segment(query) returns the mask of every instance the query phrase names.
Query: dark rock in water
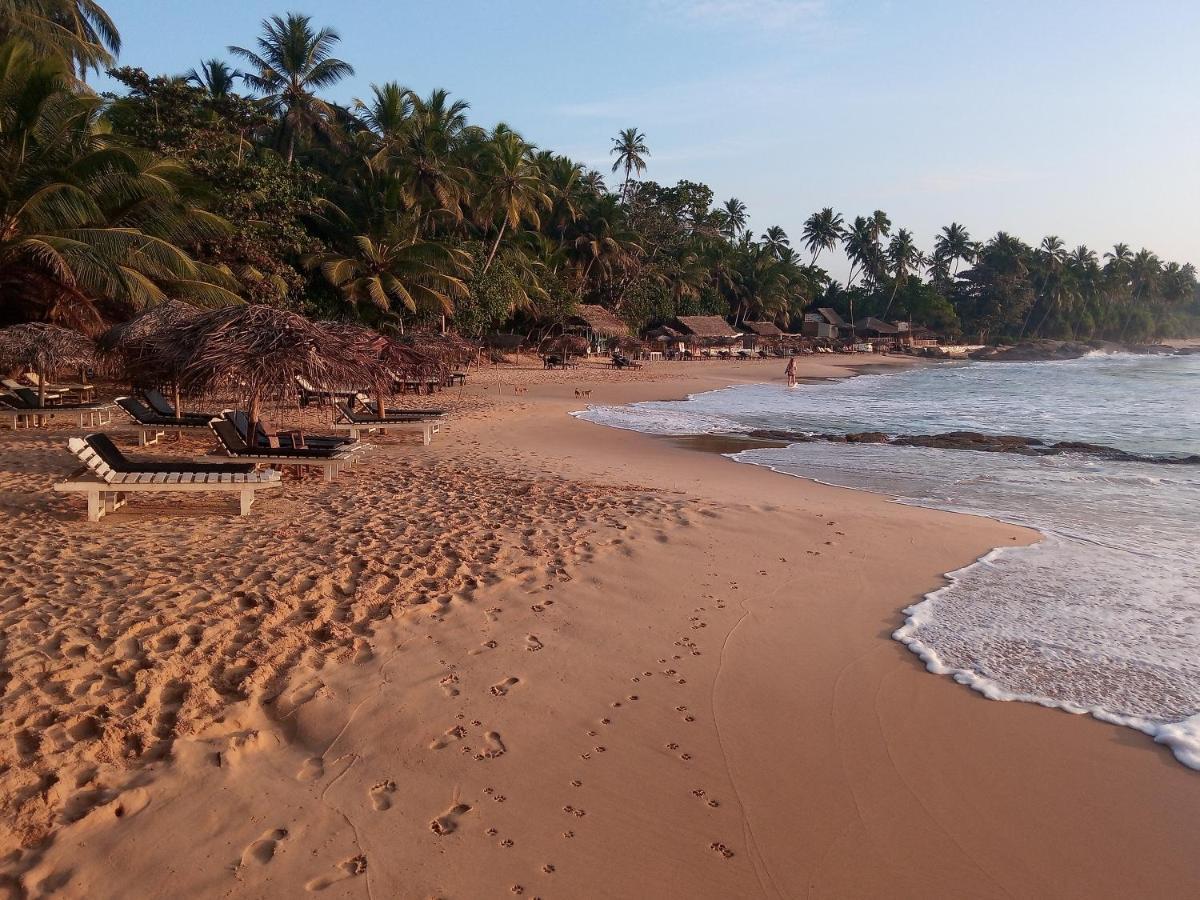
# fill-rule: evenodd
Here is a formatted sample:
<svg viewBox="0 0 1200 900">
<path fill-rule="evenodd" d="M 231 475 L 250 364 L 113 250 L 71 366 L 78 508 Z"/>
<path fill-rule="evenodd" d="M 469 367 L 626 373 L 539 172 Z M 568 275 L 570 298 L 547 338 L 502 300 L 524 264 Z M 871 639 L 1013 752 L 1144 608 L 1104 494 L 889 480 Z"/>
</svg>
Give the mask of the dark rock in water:
<svg viewBox="0 0 1200 900">
<path fill-rule="evenodd" d="M 1075 359 L 1085 356 L 1097 349 L 1087 344 L 1074 342 L 1043 340 L 1036 340 L 1003 347 L 985 347 L 969 355 L 973 359 L 987 361 L 1045 361 Z"/>
<path fill-rule="evenodd" d="M 889 437 L 885 433 L 879 432 L 863 432 L 861 433 L 851 433 L 844 436 L 847 443 L 889 443 Z"/>
<path fill-rule="evenodd" d="M 1175 355 L 1186 356 L 1200 354 L 1200 346 L 1195 346 L 1193 347 L 1181 347 L 1175 349 Z"/>
<path fill-rule="evenodd" d="M 890 442 L 902 446 L 913 446 L 942 449 L 970 450 L 992 452 L 1032 453 L 1045 442 L 1030 437 L 1011 435 L 989 435 L 972 432 L 951 432 L 942 434 L 901 436 Z"/>
</svg>

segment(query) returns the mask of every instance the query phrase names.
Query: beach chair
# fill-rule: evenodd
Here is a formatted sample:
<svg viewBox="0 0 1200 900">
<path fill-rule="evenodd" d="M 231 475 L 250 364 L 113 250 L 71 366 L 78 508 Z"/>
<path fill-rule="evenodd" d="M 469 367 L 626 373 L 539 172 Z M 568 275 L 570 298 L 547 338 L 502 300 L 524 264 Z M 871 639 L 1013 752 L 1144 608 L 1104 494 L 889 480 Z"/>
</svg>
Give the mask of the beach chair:
<svg viewBox="0 0 1200 900">
<path fill-rule="evenodd" d="M 197 416 L 174 417 L 161 415 L 152 411 L 133 397 L 119 397 L 115 399 L 115 404 L 139 426 L 139 445 L 144 446 L 156 443 L 168 433 L 180 434 L 187 430 L 206 429 L 208 425 L 208 419 Z"/>
<path fill-rule="evenodd" d="M 239 461 L 262 465 L 318 468 L 322 470 L 324 480 L 328 482 L 345 468 L 351 467 L 357 462 L 359 453 L 366 448 L 363 444 L 353 449 L 313 448 L 309 449 L 280 447 L 276 448 L 249 447 L 231 421 L 222 417 L 215 417 L 208 423 L 219 443 L 228 456 Z M 198 462 L 211 461 L 201 457 Z"/>
<path fill-rule="evenodd" d="M 160 391 L 153 389 L 149 389 L 140 391 L 147 404 L 157 415 L 174 419 L 183 419 L 201 421 L 205 426 L 208 420 L 212 418 L 214 414 L 201 412 L 187 413 L 180 416 L 174 407 Z"/>
<path fill-rule="evenodd" d="M 94 522 L 124 505 L 130 493 L 185 492 L 236 492 L 239 496 L 239 515 L 247 515 L 254 501 L 256 491 L 280 486 L 280 474 L 274 470 L 254 471 L 254 465 L 198 463 L 182 460 L 137 461 L 126 458 L 105 434 L 92 434 L 83 439 L 71 438 L 67 446 L 84 464 L 84 468 L 53 486 L 56 491 L 85 493 L 87 500 L 87 519 Z"/>
<path fill-rule="evenodd" d="M 255 440 L 252 445 L 249 439 L 249 417 L 244 411 L 224 410 L 221 415 L 233 424 L 242 440 L 252 446 L 267 449 L 289 448 L 298 449 L 341 449 L 350 450 L 357 449 L 357 442 L 355 438 L 336 435 L 315 435 L 307 434 L 298 429 L 278 429 L 267 420 L 260 418 L 257 424 Z"/>
<path fill-rule="evenodd" d="M 54 417 L 66 415 L 76 417 L 80 427 L 93 427 L 106 424 L 110 421 L 112 404 L 104 403 L 61 403 L 45 406 L 40 405 L 37 391 L 31 388 L 19 386 L 11 391 L 5 402 L 3 413 L 9 420 L 13 429 L 33 424 L 40 425 Z"/>
<path fill-rule="evenodd" d="M 301 406 L 306 406 L 311 402 L 321 403 L 328 402 L 335 402 L 341 400 L 354 400 L 363 393 L 357 389 L 318 387 L 314 386 L 300 375 L 296 379 L 299 390 L 299 401 Z"/>
<path fill-rule="evenodd" d="M 336 431 L 347 431 L 352 438 L 357 440 L 363 433 L 386 433 L 389 429 L 395 430 L 419 432 L 422 437 L 422 443 L 427 446 L 431 443 L 433 435 L 440 432 L 441 422 L 446 416 L 446 410 L 411 410 L 385 409 L 385 416 L 381 417 L 366 411 L 357 412 L 347 403 L 343 402 L 335 405 L 335 421 L 331 427 Z"/>
<path fill-rule="evenodd" d="M 86 383 L 75 383 L 53 384 L 47 381 L 45 385 L 47 391 L 63 394 L 73 394 L 78 396 L 80 402 L 87 402 L 94 398 L 95 390 L 94 385 Z M 40 388 L 43 384 L 39 374 L 32 372 L 26 372 L 23 377 L 36 388 Z"/>
</svg>

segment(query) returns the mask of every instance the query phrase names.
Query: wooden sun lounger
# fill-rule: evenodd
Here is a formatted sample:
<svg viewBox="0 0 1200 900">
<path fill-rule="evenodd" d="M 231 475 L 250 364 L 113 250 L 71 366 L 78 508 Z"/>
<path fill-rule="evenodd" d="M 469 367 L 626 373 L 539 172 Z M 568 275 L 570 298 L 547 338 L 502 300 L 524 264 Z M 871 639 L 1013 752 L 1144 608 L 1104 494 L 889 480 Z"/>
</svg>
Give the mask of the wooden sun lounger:
<svg viewBox="0 0 1200 900">
<path fill-rule="evenodd" d="M 17 404 L 21 401 L 6 401 L 0 404 L 0 415 L 8 420 L 12 429 L 37 426 L 52 418 L 69 415 L 76 417 L 80 428 L 95 427 L 107 424 L 111 421 L 112 404 L 92 404 L 76 406 L 63 406 L 31 407 Z"/>
<path fill-rule="evenodd" d="M 256 490 L 278 487 L 281 483 L 280 474 L 272 470 L 242 473 L 218 472 L 119 472 L 112 468 L 83 439 L 73 438 L 69 441 L 70 450 L 85 463 L 85 467 L 52 487 L 57 491 L 85 493 L 87 500 L 87 521 L 99 521 L 104 515 L 121 507 L 128 501 L 127 494 L 138 492 L 237 492 L 239 496 L 239 515 L 247 515 L 253 503 Z"/>
<path fill-rule="evenodd" d="M 440 432 L 441 424 L 438 420 L 381 420 L 373 421 L 335 422 L 331 427 L 334 432 L 346 432 L 353 440 L 358 440 L 362 434 L 385 433 L 389 430 L 421 432 L 423 445 L 427 446 L 431 444 L 433 435 Z"/>
<path fill-rule="evenodd" d="M 260 465 L 317 468 L 322 469 L 324 481 L 329 482 L 344 469 L 353 467 L 358 461 L 361 451 L 367 449 L 368 445 L 357 445 L 355 449 L 321 453 L 302 450 L 268 450 L 248 447 L 238 434 L 232 423 L 222 417 L 216 417 L 208 423 L 226 454 L 234 461 Z M 212 457 L 197 457 L 195 462 L 212 462 Z"/>
<path fill-rule="evenodd" d="M 138 427 L 138 442 L 140 447 L 155 444 L 169 433 L 178 435 L 188 431 L 208 428 L 208 420 L 204 421 L 166 417 L 153 412 L 142 405 L 135 398 L 122 396 L 115 399 L 116 404 Z"/>
</svg>

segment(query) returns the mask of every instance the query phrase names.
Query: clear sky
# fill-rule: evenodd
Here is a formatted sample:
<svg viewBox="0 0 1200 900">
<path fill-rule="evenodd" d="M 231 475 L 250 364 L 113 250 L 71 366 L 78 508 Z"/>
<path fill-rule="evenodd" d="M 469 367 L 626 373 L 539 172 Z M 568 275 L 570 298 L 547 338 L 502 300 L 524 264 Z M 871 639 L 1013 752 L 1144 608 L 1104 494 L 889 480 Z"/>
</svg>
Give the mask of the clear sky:
<svg viewBox="0 0 1200 900">
<path fill-rule="evenodd" d="M 125 39 L 120 62 L 158 73 L 179 73 L 235 44 L 251 47 L 263 17 L 296 9 L 341 32 L 338 55 L 356 67 L 357 75 L 328 93 L 336 101 L 366 95 L 371 84 L 393 79 L 422 93 L 439 86 L 471 102 L 473 122 L 487 126 L 504 121 L 541 147 L 554 149 L 609 173 L 611 137 L 622 127 L 638 126 L 652 151 L 646 177 L 668 184 L 684 177 L 711 185 L 720 201 L 734 195 L 747 204 L 755 233 L 778 223 L 795 238 L 809 212 L 830 205 L 849 218 L 881 208 L 929 249 L 937 229 L 953 220 L 965 223 L 977 240 L 1004 229 L 1034 243 L 1048 233 L 1102 251 L 1118 241 L 1151 248 L 1166 260 L 1200 262 L 1200 2 L 1167 0 L 658 0 L 304 0 L 210 0 L 200 3 L 105 0 Z"/>
</svg>

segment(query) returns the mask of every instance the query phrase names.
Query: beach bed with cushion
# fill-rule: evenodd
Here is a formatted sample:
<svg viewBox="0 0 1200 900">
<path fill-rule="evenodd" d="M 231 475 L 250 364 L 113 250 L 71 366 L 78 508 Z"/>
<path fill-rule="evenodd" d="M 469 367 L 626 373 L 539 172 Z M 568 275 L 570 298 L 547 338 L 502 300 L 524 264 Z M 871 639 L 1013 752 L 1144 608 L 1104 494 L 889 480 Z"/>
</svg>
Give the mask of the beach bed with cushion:
<svg viewBox="0 0 1200 900">
<path fill-rule="evenodd" d="M 380 417 L 365 410 L 358 412 L 354 411 L 347 402 L 335 405 L 336 420 L 331 427 L 336 431 L 346 431 L 355 441 L 364 433 L 386 433 L 389 429 L 396 430 L 418 432 L 422 435 L 422 443 L 427 446 L 431 443 L 433 435 L 440 432 L 441 424 L 446 415 L 446 410 L 401 410 L 385 409 L 385 416 Z"/>
<path fill-rule="evenodd" d="M 193 492 L 236 492 L 239 496 L 239 515 L 247 515 L 254 501 L 256 491 L 280 486 L 280 474 L 274 470 L 255 471 L 253 465 L 199 463 L 183 460 L 138 461 L 126 458 L 105 434 L 94 434 L 82 439 L 73 437 L 68 443 L 70 449 L 84 464 L 84 468 L 53 487 L 57 491 L 85 493 L 87 500 L 87 519 L 96 521 L 125 504 L 130 493 Z"/>
<path fill-rule="evenodd" d="M 311 449 L 250 447 L 238 432 L 233 423 L 224 418 L 216 417 L 209 421 L 209 425 L 226 454 L 237 461 L 259 465 L 321 468 L 325 482 L 330 480 L 344 469 L 354 466 L 365 445 L 359 445 L 353 449 L 316 448 Z M 201 457 L 198 462 L 211 461 Z"/>
<path fill-rule="evenodd" d="M 297 376 L 296 380 L 298 385 L 300 406 L 306 406 L 312 402 L 320 403 L 329 402 L 335 402 L 341 400 L 353 400 L 364 393 L 358 389 L 335 387 L 319 387 L 313 385 L 301 376 Z"/>
<path fill-rule="evenodd" d="M 207 429 L 209 418 L 197 414 L 180 417 L 162 415 L 149 409 L 134 397 L 117 397 L 115 402 L 139 427 L 139 445 L 143 446 L 155 443 L 169 432 L 178 434 L 188 430 Z"/>
<path fill-rule="evenodd" d="M 248 437 L 249 431 L 249 418 L 246 412 L 226 409 L 222 411 L 222 417 L 232 422 L 242 440 L 250 446 L 265 449 L 289 448 L 298 449 L 321 449 L 358 450 L 361 446 L 356 438 L 351 436 L 310 434 L 300 429 L 279 429 L 267 420 L 260 418 L 256 427 L 255 441 L 251 442 Z"/>
<path fill-rule="evenodd" d="M 93 427 L 106 424 L 111 420 L 112 404 L 104 403 L 73 404 L 59 403 L 40 407 L 37 391 L 26 387 L 18 387 L 2 399 L 3 404 L 0 408 L 0 415 L 9 419 L 12 428 L 41 424 L 48 420 L 57 416 L 71 416 L 76 418 L 80 427 Z"/>
</svg>

